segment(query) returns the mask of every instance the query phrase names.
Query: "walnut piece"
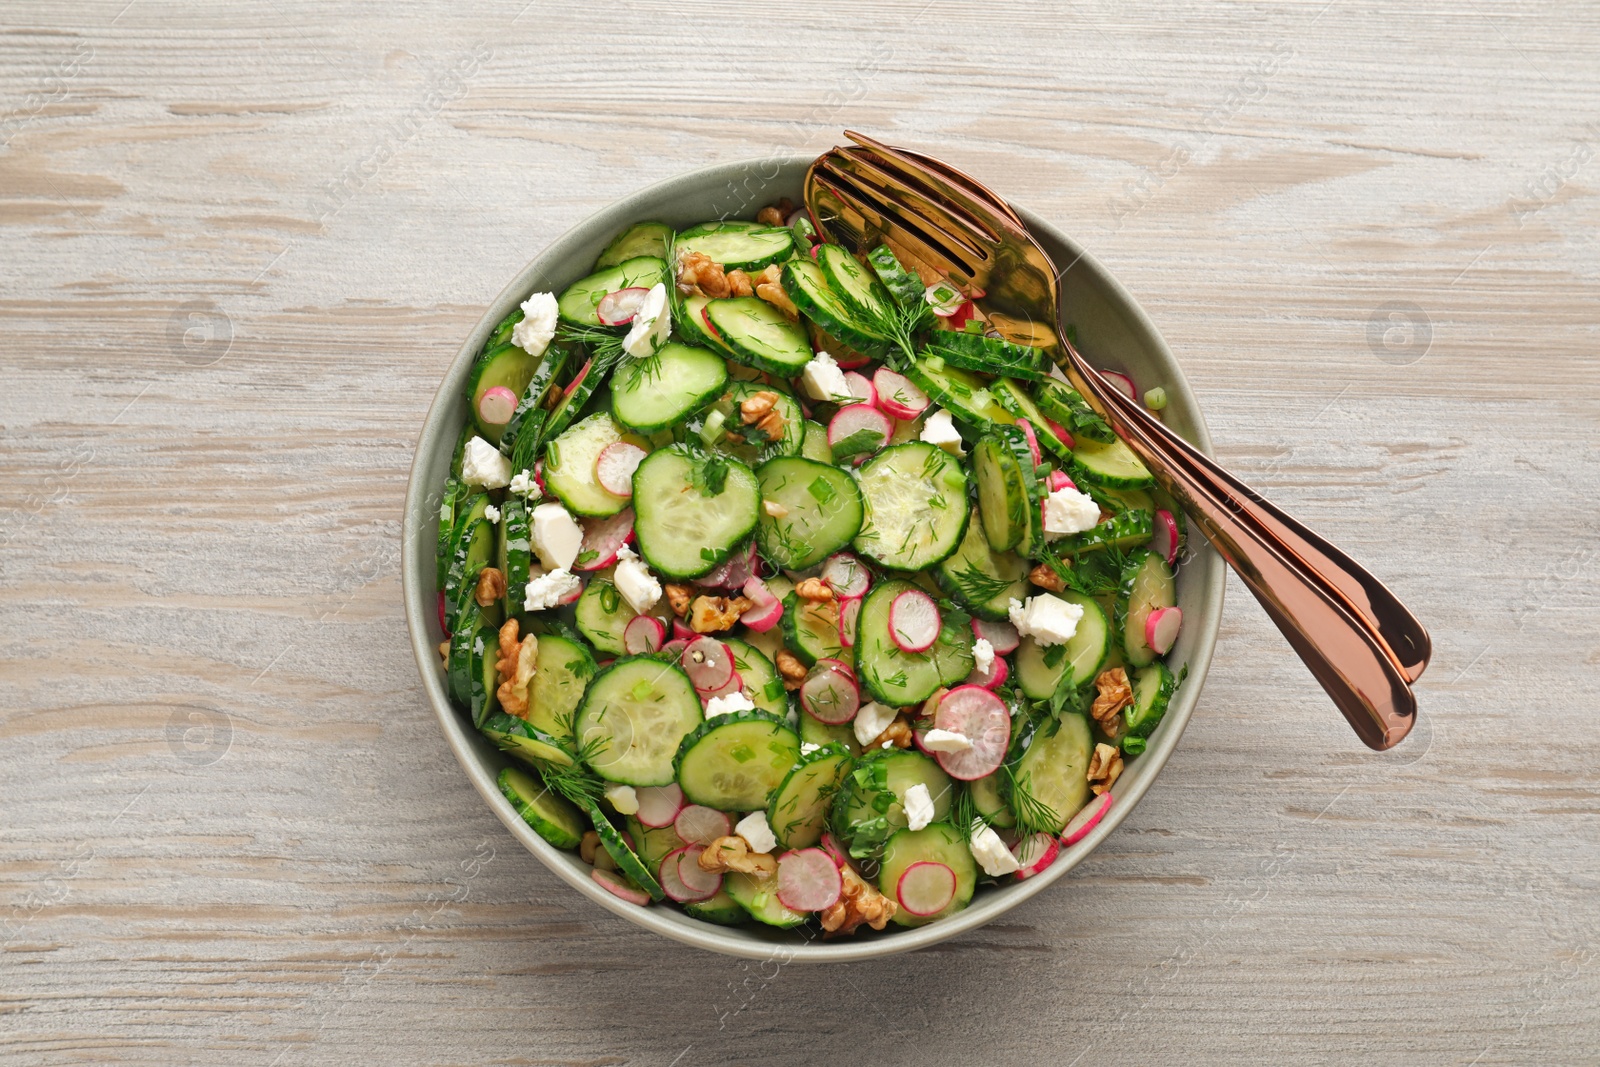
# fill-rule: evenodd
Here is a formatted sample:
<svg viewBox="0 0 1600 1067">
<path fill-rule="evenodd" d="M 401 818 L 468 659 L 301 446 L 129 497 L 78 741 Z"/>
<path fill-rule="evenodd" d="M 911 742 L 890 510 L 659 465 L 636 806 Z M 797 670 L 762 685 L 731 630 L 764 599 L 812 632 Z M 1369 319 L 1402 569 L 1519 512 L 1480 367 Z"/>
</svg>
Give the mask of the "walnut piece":
<svg viewBox="0 0 1600 1067">
<path fill-rule="evenodd" d="M 950 691 L 945 687 L 940 687 L 923 703 L 918 712 L 918 717 L 932 719 L 935 715 L 942 699 Z"/>
<path fill-rule="evenodd" d="M 784 215 L 777 206 L 770 205 L 763 208 L 757 213 L 756 221 L 766 226 L 781 227 L 784 223 Z"/>
<path fill-rule="evenodd" d="M 1101 672 L 1094 681 L 1099 693 L 1091 706 L 1091 715 L 1098 723 L 1107 724 L 1120 712 L 1134 703 L 1130 682 L 1124 668 L 1116 667 Z"/>
<path fill-rule="evenodd" d="M 580 856 L 586 864 L 594 865 L 597 853 L 600 849 L 600 842 L 598 833 L 591 830 L 584 833 L 581 839 L 579 848 Z"/>
<path fill-rule="evenodd" d="M 848 864 L 840 868 L 843 884 L 841 896 L 837 902 L 820 913 L 820 921 L 823 928 L 830 935 L 851 935 L 863 922 L 875 930 L 883 930 L 897 910 L 897 905 L 866 882 Z"/>
<path fill-rule="evenodd" d="M 484 567 L 479 574 L 474 596 L 478 606 L 487 607 L 497 602 L 505 595 L 507 588 L 506 576 L 499 569 L 492 567 Z"/>
<path fill-rule="evenodd" d="M 730 597 L 702 595 L 695 598 L 690 607 L 689 627 L 697 633 L 712 633 L 728 630 L 738 622 L 741 615 L 754 606 L 753 601 L 743 596 Z"/>
<path fill-rule="evenodd" d="M 1097 743 L 1087 773 L 1087 778 L 1091 789 L 1097 796 L 1110 790 L 1123 768 L 1123 761 L 1120 751 L 1114 746 L 1103 743 Z"/>
<path fill-rule="evenodd" d="M 532 683 L 537 665 L 538 643 L 535 634 L 519 640 L 519 621 L 515 618 L 507 620 L 499 630 L 498 655 L 496 667 L 500 680 L 496 693 L 501 708 L 510 714 L 525 718 L 530 704 Z"/>
<path fill-rule="evenodd" d="M 438 647 L 438 651 L 441 657 L 443 667 L 448 667 L 448 663 L 450 648 L 450 643 L 448 640 L 440 643 Z"/>
<path fill-rule="evenodd" d="M 674 614 L 681 618 L 687 615 L 693 595 L 693 588 L 687 585 L 667 583 L 663 588 L 670 607 Z"/>
<path fill-rule="evenodd" d="M 729 835 L 713 839 L 696 860 L 701 869 L 708 872 L 722 872 L 733 871 L 752 875 L 759 879 L 769 878 L 776 873 L 777 863 L 770 853 L 752 853 L 746 839 L 738 835 Z"/>
<path fill-rule="evenodd" d="M 724 298 L 730 294 L 731 288 L 722 266 L 703 253 L 691 252 L 680 259 L 677 285 L 680 291 L 686 295 L 698 294 L 714 298 Z"/>
<path fill-rule="evenodd" d="M 753 291 L 753 284 L 749 275 L 743 269 L 734 269 L 725 273 L 729 286 L 730 296 L 735 297 L 750 296 Z"/>
<path fill-rule="evenodd" d="M 911 746 L 913 738 L 913 732 L 908 719 L 903 714 L 898 717 L 866 747 L 869 749 L 883 746 L 887 741 L 897 748 L 904 749 Z"/>
<path fill-rule="evenodd" d="M 1057 572 L 1047 564 L 1042 563 L 1035 566 L 1029 573 L 1029 582 L 1050 592 L 1062 592 L 1065 588 L 1065 582 Z"/>
<path fill-rule="evenodd" d="M 820 578 L 813 577 L 802 580 L 795 588 L 795 593 L 799 599 L 809 602 L 823 602 L 834 601 L 836 597 L 834 591 Z"/>
<path fill-rule="evenodd" d="M 767 440 L 778 440 L 783 436 L 785 423 L 781 413 L 775 406 L 779 398 L 778 393 L 767 390 L 762 390 L 746 398 L 740 405 L 740 414 L 741 422 L 765 434 Z"/>
<path fill-rule="evenodd" d="M 771 265 L 754 280 L 754 291 L 756 296 L 781 310 L 790 321 L 798 321 L 799 314 L 796 306 L 783 287 L 780 268 L 776 265 Z"/>
<path fill-rule="evenodd" d="M 796 654 L 786 648 L 780 648 L 776 655 L 776 665 L 786 690 L 794 691 L 800 687 L 806 676 L 807 670 Z"/>
</svg>

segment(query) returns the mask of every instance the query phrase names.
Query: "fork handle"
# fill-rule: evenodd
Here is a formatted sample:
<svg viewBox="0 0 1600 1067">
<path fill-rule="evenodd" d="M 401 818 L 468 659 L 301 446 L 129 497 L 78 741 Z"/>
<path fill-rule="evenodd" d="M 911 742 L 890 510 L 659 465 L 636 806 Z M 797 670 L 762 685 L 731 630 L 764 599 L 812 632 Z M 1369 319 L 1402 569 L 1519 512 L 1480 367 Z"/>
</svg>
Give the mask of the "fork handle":
<svg viewBox="0 0 1600 1067">
<path fill-rule="evenodd" d="M 1256 525 L 1264 501 L 1099 376 L 1070 345 L 1062 344 L 1069 357 L 1062 365 L 1069 379 L 1102 413 L 1168 492 L 1175 497 L 1252 592 L 1366 745 L 1382 751 L 1402 740 L 1415 722 L 1416 704 L 1405 670 L 1370 620 L 1357 611 L 1340 587 L 1299 553 L 1294 534 L 1304 527 L 1284 525 L 1276 508 L 1267 513 L 1272 522 Z M 1338 558 L 1382 590 L 1380 583 L 1329 545 L 1319 552 L 1308 542 L 1308 553 L 1331 565 Z M 1291 535 L 1281 543 L 1272 534 L 1274 525 Z M 1344 581 L 1365 591 L 1366 584 L 1349 575 Z"/>
</svg>

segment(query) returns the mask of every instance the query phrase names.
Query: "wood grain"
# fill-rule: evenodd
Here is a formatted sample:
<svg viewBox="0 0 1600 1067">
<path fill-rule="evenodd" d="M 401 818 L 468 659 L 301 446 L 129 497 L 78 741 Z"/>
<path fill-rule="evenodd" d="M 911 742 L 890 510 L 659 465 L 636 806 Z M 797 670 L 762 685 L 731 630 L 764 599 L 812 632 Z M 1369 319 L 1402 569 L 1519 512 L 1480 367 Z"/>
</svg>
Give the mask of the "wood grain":
<svg viewBox="0 0 1600 1067">
<path fill-rule="evenodd" d="M 1575 1064 L 1600 1062 L 1600 718 L 1597 294 L 1600 220 L 1600 11 L 1590 4 L 1109 4 L 816 2 L 799 10 L 632 1 L 606 11 L 520 0 L 463 10 L 408 4 L 27 3 L 0 14 L 0 560 L 6 609 L 0 623 L 0 1056 L 8 1063 L 452 1064 L 1167 1063 Z M 444 366 L 483 305 L 543 245 L 611 198 L 704 161 L 827 148 L 846 124 L 937 151 L 1078 235 L 1147 306 L 1201 394 L 1223 461 L 1388 579 L 1434 630 L 1417 736 L 1389 758 L 1362 749 L 1237 582 L 1212 676 L 1182 746 L 1133 818 L 1061 886 L 984 930 L 911 957 L 820 970 L 729 961 L 648 937 L 577 899 L 510 839 L 459 774 L 421 697 L 399 610 L 398 529 L 412 442 Z"/>
</svg>

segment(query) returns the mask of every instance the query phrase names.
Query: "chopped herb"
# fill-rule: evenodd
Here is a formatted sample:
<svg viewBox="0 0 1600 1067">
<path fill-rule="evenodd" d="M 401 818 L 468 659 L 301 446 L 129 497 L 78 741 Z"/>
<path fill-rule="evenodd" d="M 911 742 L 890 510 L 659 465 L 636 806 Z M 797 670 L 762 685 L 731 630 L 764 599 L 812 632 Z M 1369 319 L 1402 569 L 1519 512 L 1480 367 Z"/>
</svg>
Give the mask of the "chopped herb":
<svg viewBox="0 0 1600 1067">
<path fill-rule="evenodd" d="M 818 477 L 808 485 L 807 491 L 819 504 L 826 505 L 836 498 L 837 492 L 826 478 Z"/>
</svg>

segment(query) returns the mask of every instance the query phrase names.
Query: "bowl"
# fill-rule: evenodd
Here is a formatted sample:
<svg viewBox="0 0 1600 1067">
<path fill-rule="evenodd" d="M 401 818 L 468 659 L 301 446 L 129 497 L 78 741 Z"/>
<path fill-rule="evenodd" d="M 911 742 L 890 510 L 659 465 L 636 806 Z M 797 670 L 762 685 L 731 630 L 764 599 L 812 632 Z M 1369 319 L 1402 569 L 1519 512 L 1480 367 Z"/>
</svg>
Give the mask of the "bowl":
<svg viewBox="0 0 1600 1067">
<path fill-rule="evenodd" d="M 717 217 L 750 218 L 761 207 L 787 196 L 798 204 L 808 158 L 790 157 L 712 165 L 663 181 L 602 209 L 554 241 L 496 297 L 457 352 L 427 414 L 417 445 L 405 506 L 402 559 L 405 613 L 424 688 L 448 744 L 476 789 L 510 832 L 551 871 L 596 905 L 659 935 L 693 946 L 738 957 L 806 962 L 855 961 L 923 948 L 987 924 L 1062 879 L 1129 816 L 1175 748 L 1196 703 L 1212 657 L 1223 601 L 1225 569 L 1219 555 L 1191 531 L 1190 551 L 1178 574 L 1177 595 L 1186 623 L 1168 662 L 1188 668 L 1188 676 L 1142 756 L 1129 761 L 1114 790 L 1116 802 L 1094 830 L 1039 876 L 1011 884 L 981 888 L 964 911 L 920 928 L 871 931 L 833 940 L 754 925 L 724 928 L 697 920 L 668 905 L 641 907 L 619 900 L 595 883 L 578 855 L 553 848 L 528 827 L 500 793 L 495 778 L 510 759 L 482 737 L 449 701 L 436 650 L 443 637 L 437 617 L 434 564 L 439 496 L 468 407 L 463 394 L 474 359 L 492 328 L 534 291 L 559 291 L 585 274 L 611 238 L 634 221 L 657 220 L 679 228 Z M 1067 319 L 1077 326 L 1079 350 L 1095 365 L 1129 374 L 1142 387 L 1162 384 L 1168 397 L 1166 423 L 1208 454 L 1212 448 L 1198 405 L 1170 351 L 1136 301 L 1080 246 L 1038 216 L 1019 209 L 1031 230 L 1058 264 L 1066 264 Z"/>
</svg>

